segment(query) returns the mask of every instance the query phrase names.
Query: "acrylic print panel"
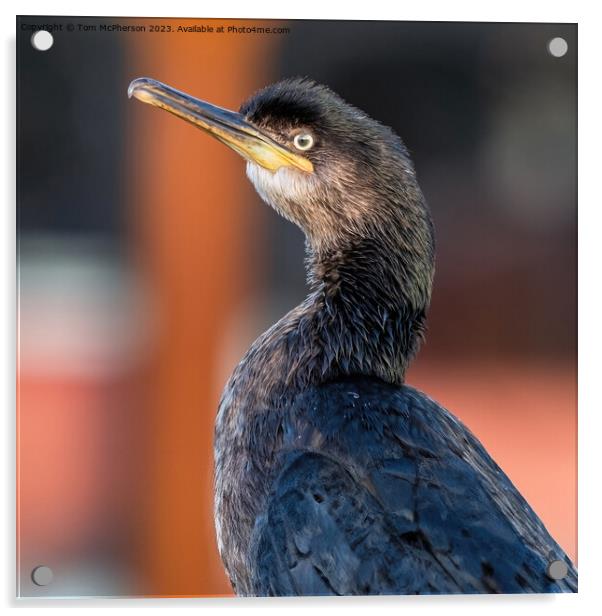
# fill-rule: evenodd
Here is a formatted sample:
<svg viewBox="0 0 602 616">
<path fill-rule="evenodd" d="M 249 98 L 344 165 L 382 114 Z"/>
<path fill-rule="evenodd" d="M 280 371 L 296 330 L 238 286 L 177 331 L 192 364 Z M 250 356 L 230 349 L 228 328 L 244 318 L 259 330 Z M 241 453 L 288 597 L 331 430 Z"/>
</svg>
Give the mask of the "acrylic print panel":
<svg viewBox="0 0 602 616">
<path fill-rule="evenodd" d="M 577 589 L 576 561 L 576 25 L 45 17 L 17 18 L 19 347 L 18 404 L 18 587 L 19 596 L 155 596 L 573 592 Z"/>
</svg>

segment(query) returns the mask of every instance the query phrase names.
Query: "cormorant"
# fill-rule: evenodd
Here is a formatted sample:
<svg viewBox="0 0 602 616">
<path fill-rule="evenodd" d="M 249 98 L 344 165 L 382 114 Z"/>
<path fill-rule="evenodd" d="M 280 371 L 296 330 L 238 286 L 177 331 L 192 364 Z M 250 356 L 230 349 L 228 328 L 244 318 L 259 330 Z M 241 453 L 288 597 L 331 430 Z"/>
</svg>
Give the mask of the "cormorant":
<svg viewBox="0 0 602 616">
<path fill-rule="evenodd" d="M 472 433 L 444 408 L 404 382 L 405 372 L 423 337 L 434 272 L 434 227 L 406 148 L 395 132 L 351 105 L 327 87 L 305 78 L 286 79 L 261 90 L 244 103 L 238 113 L 208 104 L 149 78 L 133 80 L 128 94 L 173 113 L 216 137 L 246 159 L 247 175 L 263 200 L 305 232 L 310 292 L 306 299 L 258 338 L 235 369 L 221 397 L 215 428 L 215 517 L 219 551 L 237 595 L 576 592 L 577 570 L 532 509 Z"/>
</svg>

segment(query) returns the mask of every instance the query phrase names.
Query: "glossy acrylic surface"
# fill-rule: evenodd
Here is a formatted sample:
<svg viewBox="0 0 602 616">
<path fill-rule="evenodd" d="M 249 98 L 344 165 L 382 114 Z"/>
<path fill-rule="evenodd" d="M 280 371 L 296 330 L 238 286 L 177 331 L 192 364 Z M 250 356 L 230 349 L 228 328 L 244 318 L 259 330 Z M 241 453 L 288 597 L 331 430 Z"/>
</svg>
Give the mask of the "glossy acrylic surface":
<svg viewBox="0 0 602 616">
<path fill-rule="evenodd" d="M 236 155 L 185 123 L 127 98 L 130 80 L 146 74 L 207 101 L 234 110 L 255 90 L 284 76 L 305 75 L 324 83 L 371 116 L 394 128 L 408 146 L 436 225 L 437 262 L 427 341 L 406 379 L 456 414 L 481 440 L 572 559 L 576 562 L 576 100 L 577 30 L 575 25 L 523 24 L 267 21 L 22 17 L 17 19 L 19 348 L 18 405 L 18 593 L 22 596 L 209 596 L 233 594 L 217 552 L 213 519 L 212 438 L 215 413 L 224 382 L 253 340 L 305 296 L 302 233 L 261 203 L 245 176 L 244 164 Z M 45 52 L 31 48 L 32 26 L 53 25 L 54 45 Z M 557 36 L 569 44 L 565 56 L 552 56 L 547 45 Z M 53 577 L 41 586 L 31 576 L 38 566 L 50 567 Z M 229 28 L 278 28 L 277 34 L 233 31 Z"/>
</svg>

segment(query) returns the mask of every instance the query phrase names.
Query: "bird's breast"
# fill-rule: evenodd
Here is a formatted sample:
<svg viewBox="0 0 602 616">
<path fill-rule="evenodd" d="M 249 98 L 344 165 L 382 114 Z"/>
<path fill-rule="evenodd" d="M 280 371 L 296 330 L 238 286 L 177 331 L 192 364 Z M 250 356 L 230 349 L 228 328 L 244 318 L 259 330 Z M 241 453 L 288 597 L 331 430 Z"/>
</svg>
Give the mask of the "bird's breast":
<svg viewBox="0 0 602 616">
<path fill-rule="evenodd" d="M 214 441 L 215 471 L 215 524 L 219 551 L 227 571 L 238 592 L 243 592 L 248 574 L 247 552 L 254 525 L 257 517 L 263 509 L 274 473 L 277 472 L 277 456 L 281 440 L 282 413 L 277 404 L 269 404 L 272 385 L 263 379 L 251 365 L 247 364 L 244 370 L 238 369 L 225 388 L 216 419 Z"/>
</svg>

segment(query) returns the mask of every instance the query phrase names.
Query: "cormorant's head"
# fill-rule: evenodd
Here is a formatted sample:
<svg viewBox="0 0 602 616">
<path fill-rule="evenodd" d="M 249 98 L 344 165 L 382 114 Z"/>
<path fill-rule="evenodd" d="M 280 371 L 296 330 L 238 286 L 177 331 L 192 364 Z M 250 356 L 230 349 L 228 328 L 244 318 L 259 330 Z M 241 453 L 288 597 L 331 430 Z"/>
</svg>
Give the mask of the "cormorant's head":
<svg viewBox="0 0 602 616">
<path fill-rule="evenodd" d="M 129 95 L 169 111 L 201 128 L 239 153 L 247 162 L 247 174 L 262 198 L 284 216 L 300 226 L 313 247 L 339 245 L 349 239 L 411 228 L 419 222 L 425 232 L 430 220 L 407 151 L 399 138 L 393 131 L 346 102 L 330 89 L 305 78 L 287 79 L 271 85 L 256 93 L 242 105 L 238 113 L 209 104 L 150 79 L 142 78 L 131 82 Z M 429 243 L 427 236 L 421 241 Z"/>
</svg>

